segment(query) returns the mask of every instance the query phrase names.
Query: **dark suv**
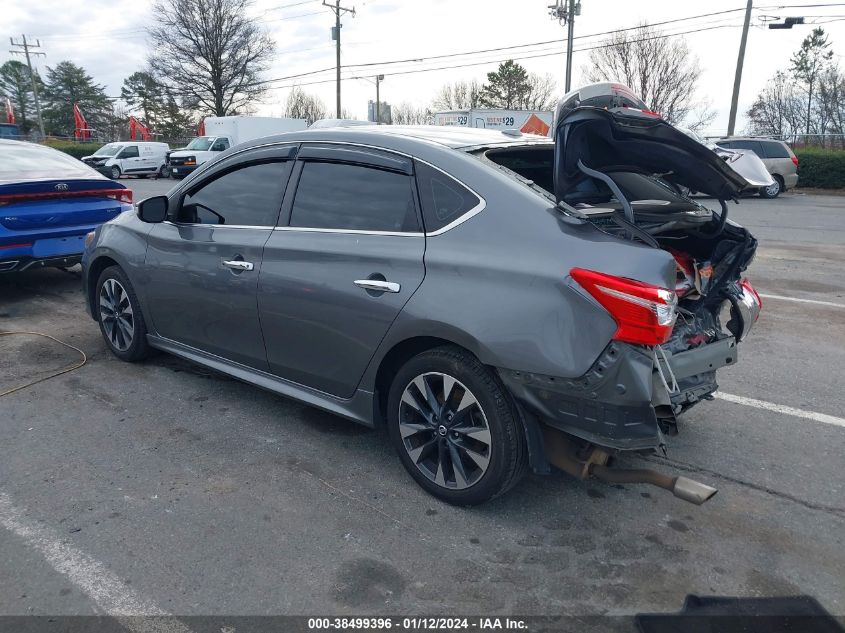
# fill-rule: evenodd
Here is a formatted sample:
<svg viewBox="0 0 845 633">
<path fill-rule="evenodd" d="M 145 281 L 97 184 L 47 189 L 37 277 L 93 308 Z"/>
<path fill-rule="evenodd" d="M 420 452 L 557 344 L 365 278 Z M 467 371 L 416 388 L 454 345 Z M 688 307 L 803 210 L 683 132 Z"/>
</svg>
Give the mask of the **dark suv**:
<svg viewBox="0 0 845 633">
<path fill-rule="evenodd" d="M 113 353 L 127 361 L 140 360 L 154 347 L 372 427 L 385 425 L 407 470 L 427 491 L 456 504 L 478 503 L 509 489 L 529 467 L 540 473 L 555 465 L 577 476 L 655 483 L 699 504 L 716 491 L 689 480 L 608 468 L 608 459 L 616 451 L 654 451 L 677 431 L 677 416 L 717 390 L 716 369 L 737 362 L 737 345 L 756 319 L 760 299 L 741 275 L 757 245 L 749 232 L 718 213 L 682 196 L 654 175 L 671 171 L 691 188 L 723 199 L 737 194 L 745 184 L 720 158 L 649 112 L 584 106 L 558 120 L 557 139 L 483 130 L 387 126 L 313 130 L 265 138 L 235 147 L 198 170 L 167 195 L 146 200 L 92 234 L 83 263 L 86 301 Z"/>
</svg>

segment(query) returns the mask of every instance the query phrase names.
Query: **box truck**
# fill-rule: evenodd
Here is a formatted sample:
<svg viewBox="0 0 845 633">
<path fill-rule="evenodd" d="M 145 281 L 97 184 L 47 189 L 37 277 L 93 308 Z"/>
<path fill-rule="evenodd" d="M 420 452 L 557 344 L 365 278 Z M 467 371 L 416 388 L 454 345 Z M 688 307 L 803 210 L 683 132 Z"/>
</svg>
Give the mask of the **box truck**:
<svg viewBox="0 0 845 633">
<path fill-rule="evenodd" d="M 439 125 L 497 129 L 497 130 L 514 129 L 522 131 L 520 132 L 548 136 L 553 120 L 553 112 L 534 110 L 517 110 L 472 108 L 472 109 L 457 110 L 438 112 L 434 114 L 434 124 Z"/>
<path fill-rule="evenodd" d="M 266 136 L 307 129 L 307 121 L 303 119 L 282 118 L 274 117 L 228 116 L 226 117 L 205 117 L 204 122 L 204 135 L 194 138 L 185 148 L 172 152 L 169 157 L 170 174 L 174 178 L 183 178 L 204 163 L 210 160 L 221 152 L 240 143 Z"/>
</svg>

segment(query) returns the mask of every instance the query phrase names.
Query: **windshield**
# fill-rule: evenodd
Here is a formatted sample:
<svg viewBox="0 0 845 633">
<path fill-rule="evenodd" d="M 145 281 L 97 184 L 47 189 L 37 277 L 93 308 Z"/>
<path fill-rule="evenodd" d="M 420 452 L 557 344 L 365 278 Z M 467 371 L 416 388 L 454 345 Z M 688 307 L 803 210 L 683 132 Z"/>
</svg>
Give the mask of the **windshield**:
<svg viewBox="0 0 845 633">
<path fill-rule="evenodd" d="M 96 151 L 94 155 L 99 156 L 114 156 L 122 149 L 123 145 L 118 143 L 111 143 L 102 147 Z"/>
<path fill-rule="evenodd" d="M 210 147 L 215 139 L 215 137 L 197 137 L 191 141 L 185 149 L 190 150 L 205 151 L 209 150 Z"/>
</svg>

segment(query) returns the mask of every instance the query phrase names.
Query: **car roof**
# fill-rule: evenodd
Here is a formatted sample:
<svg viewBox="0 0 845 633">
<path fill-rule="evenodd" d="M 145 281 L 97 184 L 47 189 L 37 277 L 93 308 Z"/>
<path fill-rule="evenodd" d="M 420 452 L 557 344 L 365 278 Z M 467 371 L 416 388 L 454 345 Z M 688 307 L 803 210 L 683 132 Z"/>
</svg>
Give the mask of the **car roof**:
<svg viewBox="0 0 845 633">
<path fill-rule="evenodd" d="M 454 126 L 421 125 L 417 126 L 373 125 L 368 126 L 330 127 L 286 133 L 254 140 L 241 145 L 242 148 L 274 142 L 288 142 L 293 141 L 350 142 L 377 145 L 389 148 L 394 145 L 407 145 L 407 141 L 438 145 L 445 148 L 467 151 L 481 148 L 527 145 L 549 145 L 553 142 L 547 137 L 530 134 L 523 134 L 517 130 L 508 130 L 504 131 Z"/>
</svg>

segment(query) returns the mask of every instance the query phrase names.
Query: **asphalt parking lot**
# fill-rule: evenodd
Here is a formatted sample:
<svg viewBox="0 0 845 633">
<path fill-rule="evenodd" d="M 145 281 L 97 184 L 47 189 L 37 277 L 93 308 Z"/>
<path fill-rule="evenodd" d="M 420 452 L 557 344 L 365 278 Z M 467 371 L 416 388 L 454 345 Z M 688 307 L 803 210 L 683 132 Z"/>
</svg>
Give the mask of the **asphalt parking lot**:
<svg viewBox="0 0 845 633">
<path fill-rule="evenodd" d="M 747 199 L 730 208 L 732 218 L 752 229 L 762 245 L 748 275 L 764 299 L 763 316 L 741 349 L 739 365 L 720 372 L 721 398 L 700 405 L 687 414 L 666 458 L 650 466 L 677 470 L 720 489 L 713 501 L 696 508 L 652 487 L 579 482 L 562 475 L 528 477 L 508 495 L 475 509 L 453 508 L 430 497 L 411 481 L 383 435 L 165 355 L 132 366 L 109 354 L 96 325 L 84 311 L 77 271 L 44 270 L 0 277 L 0 331 L 44 332 L 81 349 L 89 358 L 84 367 L 0 398 L 0 614 L 169 613 L 179 615 L 248 614 L 623 614 L 679 610 L 687 594 L 735 596 L 812 595 L 832 614 L 845 614 L 845 418 L 845 197 L 787 194 L 776 200 Z M 0 337 L 0 392 L 76 361 L 76 353 L 45 338 L 22 335 Z M 167 190 L 174 181 L 126 181 L 138 199 Z"/>
</svg>

